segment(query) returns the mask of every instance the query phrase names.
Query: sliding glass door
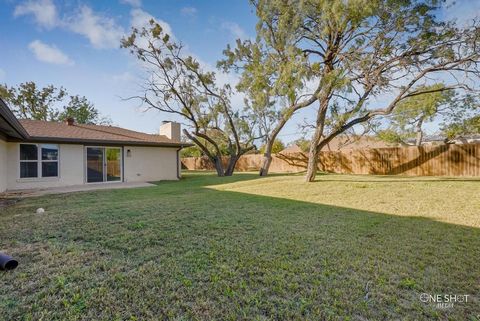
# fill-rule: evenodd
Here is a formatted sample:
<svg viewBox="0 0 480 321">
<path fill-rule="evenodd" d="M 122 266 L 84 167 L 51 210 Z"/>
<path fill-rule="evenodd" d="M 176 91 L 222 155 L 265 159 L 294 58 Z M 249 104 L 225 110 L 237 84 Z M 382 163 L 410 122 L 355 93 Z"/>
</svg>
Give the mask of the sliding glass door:
<svg viewBox="0 0 480 321">
<path fill-rule="evenodd" d="M 104 165 L 103 148 L 91 147 L 87 147 L 87 183 L 100 182 L 104 182 Z"/>
<path fill-rule="evenodd" d="M 106 180 L 109 181 L 121 181 L 121 149 L 119 148 L 105 148 L 106 162 Z"/>
<path fill-rule="evenodd" d="M 111 147 L 86 147 L 86 180 L 88 183 L 103 182 L 109 182 L 122 181 L 122 169 L 121 148 Z"/>
</svg>

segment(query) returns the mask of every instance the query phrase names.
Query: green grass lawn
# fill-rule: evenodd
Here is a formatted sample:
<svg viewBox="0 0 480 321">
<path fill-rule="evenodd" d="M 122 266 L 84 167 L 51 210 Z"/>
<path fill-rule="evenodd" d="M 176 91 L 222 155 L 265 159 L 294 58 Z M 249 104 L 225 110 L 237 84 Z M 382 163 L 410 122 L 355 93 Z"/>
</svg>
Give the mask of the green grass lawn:
<svg viewBox="0 0 480 321">
<path fill-rule="evenodd" d="M 0 211 L 0 249 L 13 255 L 20 260 L 19 268 L 10 272 L 0 272 L 0 320 L 250 320 L 480 320 L 480 180 L 365 176 L 320 175 L 315 183 L 304 183 L 302 175 L 279 175 L 261 179 L 252 174 L 241 174 L 228 178 L 217 178 L 211 174 L 189 173 L 179 182 L 162 182 L 154 187 L 81 193 L 27 199 Z M 468 302 L 454 304 L 453 308 L 439 309 L 434 304 L 420 302 L 421 293 L 436 294 L 468 294 Z M 38 206 L 47 209 L 43 215 L 34 214 Z"/>
</svg>

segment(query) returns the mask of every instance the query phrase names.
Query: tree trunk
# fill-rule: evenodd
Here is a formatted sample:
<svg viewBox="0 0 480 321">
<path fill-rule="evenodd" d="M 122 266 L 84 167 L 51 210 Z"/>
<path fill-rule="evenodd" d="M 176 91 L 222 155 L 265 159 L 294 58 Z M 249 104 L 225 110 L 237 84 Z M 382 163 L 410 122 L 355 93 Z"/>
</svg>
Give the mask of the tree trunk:
<svg viewBox="0 0 480 321">
<path fill-rule="evenodd" d="M 272 157 L 271 153 L 276 136 L 276 135 L 277 134 L 273 135 L 273 139 L 269 139 L 268 142 L 265 147 L 264 157 L 262 163 L 259 173 L 260 176 L 267 176 L 269 171 L 269 167 L 270 167 L 272 161 Z"/>
<path fill-rule="evenodd" d="M 328 98 L 325 98 L 321 100 L 320 106 L 317 117 L 315 133 L 314 134 L 310 146 L 308 157 L 307 173 L 305 178 L 306 182 L 313 182 L 315 179 L 318 167 L 318 155 L 321 148 L 320 146 L 320 142 L 323 135 L 325 120 L 328 104 Z"/>
<path fill-rule="evenodd" d="M 185 128 L 183 131 L 185 135 L 195 143 L 204 153 L 212 163 L 214 166 L 217 172 L 217 176 L 221 177 L 225 175 L 223 167 L 222 158 L 218 149 L 217 147 L 217 154 L 212 154 L 205 145 L 200 142 L 195 135 L 197 135 L 189 133 Z"/>
<path fill-rule="evenodd" d="M 223 176 L 232 176 L 234 172 L 236 164 L 239 161 L 237 160 L 241 157 L 238 154 L 230 156 L 229 162 L 225 171 L 225 175 Z"/>
<path fill-rule="evenodd" d="M 264 158 L 263 157 L 262 165 L 259 171 L 259 175 L 262 176 L 267 176 L 269 171 L 269 167 L 270 167 L 272 161 L 272 157 L 271 152 L 275 141 L 277 136 L 286 123 L 286 119 L 282 119 L 277 125 L 277 126 L 272 132 L 265 147 Z"/>
<path fill-rule="evenodd" d="M 267 153 L 269 154 L 265 153 L 264 156 L 260 170 L 259 175 L 262 176 L 267 176 L 269 171 L 269 168 L 271 164 L 272 160 L 271 152 Z"/>
<path fill-rule="evenodd" d="M 306 178 L 305 178 L 307 182 L 313 182 L 315 179 L 318 168 L 318 154 L 319 152 L 318 143 L 320 140 L 323 133 L 323 125 L 322 128 L 317 127 L 311 143 L 308 155 L 308 160 Z"/>
<path fill-rule="evenodd" d="M 225 175 L 224 171 L 221 157 L 214 157 L 214 158 L 210 160 L 212 161 L 215 167 L 217 174 L 217 176 L 221 177 L 225 176 Z"/>
<path fill-rule="evenodd" d="M 415 129 L 416 133 L 416 137 L 415 146 L 421 146 L 423 139 L 423 134 L 422 127 L 423 123 L 423 119 L 422 117 L 416 125 Z"/>
</svg>

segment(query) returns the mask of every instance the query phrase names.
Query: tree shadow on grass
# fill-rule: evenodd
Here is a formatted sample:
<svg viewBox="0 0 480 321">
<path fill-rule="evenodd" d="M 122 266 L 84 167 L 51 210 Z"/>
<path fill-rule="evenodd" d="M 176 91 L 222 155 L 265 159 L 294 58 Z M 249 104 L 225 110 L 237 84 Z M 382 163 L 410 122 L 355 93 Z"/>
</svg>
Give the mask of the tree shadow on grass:
<svg viewBox="0 0 480 321">
<path fill-rule="evenodd" d="M 243 174 L 234 177 L 217 179 L 190 177 L 180 182 L 161 183 L 156 187 L 127 190 L 100 191 L 29 199 L 6 210 L 0 217 L 0 248 L 18 257 L 21 266 L 13 272 L 0 274 L 0 315 L 10 320 L 27 316 L 37 319 L 46 314 L 52 319 L 176 319 L 223 320 L 227 319 L 298 320 L 473 320 L 479 313 L 480 271 L 477 266 L 480 255 L 480 229 L 443 223 L 420 217 L 403 217 L 348 208 L 207 188 L 212 185 L 257 179 L 256 175 Z M 469 294 L 472 301 L 456 304 L 450 309 L 437 309 L 434 304 L 420 302 L 420 293 L 439 294 Z M 48 210 L 42 217 L 32 213 L 40 203 Z"/>
<path fill-rule="evenodd" d="M 317 172 L 317 178 L 313 183 L 331 182 L 374 183 L 378 182 L 383 183 L 421 183 L 466 182 L 480 182 L 480 178 L 476 177 L 454 177 L 432 176 L 425 176 L 417 177 L 397 175 L 376 175 L 354 174 L 338 174 L 322 172 Z M 241 172 L 229 177 L 217 177 L 210 171 L 187 171 L 182 178 L 182 180 L 187 180 L 196 186 L 203 186 L 216 185 L 261 179 L 272 177 L 293 177 L 304 176 L 306 172 L 282 173 L 269 173 L 267 177 L 261 177 L 256 173 L 249 173 Z M 155 184 L 169 184 L 168 180 L 160 182 L 152 182 Z"/>
</svg>

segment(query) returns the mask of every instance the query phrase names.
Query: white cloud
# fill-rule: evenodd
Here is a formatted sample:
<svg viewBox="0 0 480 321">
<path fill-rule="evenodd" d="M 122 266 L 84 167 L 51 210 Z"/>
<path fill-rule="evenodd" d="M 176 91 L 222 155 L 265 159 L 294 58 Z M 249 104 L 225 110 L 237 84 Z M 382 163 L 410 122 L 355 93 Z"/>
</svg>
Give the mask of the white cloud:
<svg viewBox="0 0 480 321">
<path fill-rule="evenodd" d="M 74 63 L 70 58 L 54 45 L 49 45 L 44 43 L 39 40 L 35 40 L 29 44 L 29 48 L 34 54 L 37 59 L 41 61 L 54 64 L 65 65 L 73 65 Z"/>
<path fill-rule="evenodd" d="M 121 3 L 133 6 L 134 7 L 140 7 L 141 5 L 141 0 L 120 0 Z"/>
<path fill-rule="evenodd" d="M 239 39 L 244 39 L 248 38 L 247 34 L 246 33 L 237 23 L 231 22 L 226 21 L 221 24 L 221 28 L 227 31 L 236 39 L 241 38 Z"/>
<path fill-rule="evenodd" d="M 191 17 L 196 15 L 197 11 L 198 10 L 194 7 L 182 7 L 180 11 L 182 15 L 187 16 L 191 16 Z"/>
<path fill-rule="evenodd" d="M 14 12 L 15 17 L 26 15 L 33 15 L 36 22 L 39 26 L 44 27 L 50 29 L 56 26 L 58 23 L 57 11 L 54 3 L 50 0 L 39 0 L 37 1 L 31 0 L 16 6 Z"/>
<path fill-rule="evenodd" d="M 124 29 L 115 23 L 114 19 L 96 14 L 90 7 L 84 5 L 80 7 L 79 12 L 67 20 L 65 25 L 72 31 L 87 37 L 92 45 L 96 48 L 118 48 L 120 45 L 120 40 L 124 33 Z"/>
<path fill-rule="evenodd" d="M 2 69 L 0 67 L 0 81 L 4 81 L 6 77 L 6 72 Z"/>
<path fill-rule="evenodd" d="M 80 6 L 74 14 L 69 15 L 62 19 L 59 19 L 56 7 L 52 0 L 29 0 L 17 6 L 14 11 L 14 16 L 33 15 L 37 24 L 42 27 L 49 28 L 60 27 L 84 36 L 89 39 L 90 43 L 96 48 L 118 48 L 120 45 L 120 40 L 124 32 L 123 28 L 117 24 L 113 18 L 107 17 L 96 13 L 89 7 L 85 5 Z M 141 4 L 140 0 L 121 0 L 133 5 L 137 5 Z"/>
</svg>

